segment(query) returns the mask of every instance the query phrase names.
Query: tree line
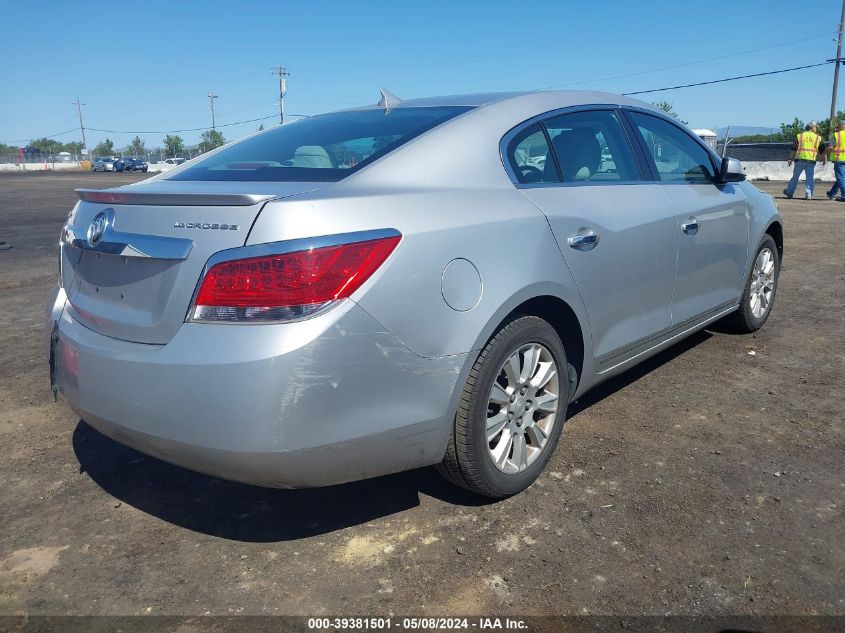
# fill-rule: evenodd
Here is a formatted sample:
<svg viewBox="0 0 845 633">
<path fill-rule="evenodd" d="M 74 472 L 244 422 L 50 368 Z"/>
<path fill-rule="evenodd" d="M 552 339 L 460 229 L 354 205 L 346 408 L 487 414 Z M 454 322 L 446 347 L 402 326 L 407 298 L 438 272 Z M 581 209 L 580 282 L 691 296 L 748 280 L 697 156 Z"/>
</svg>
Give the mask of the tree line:
<svg viewBox="0 0 845 633">
<path fill-rule="evenodd" d="M 735 136 L 730 138 L 730 143 L 777 142 L 790 142 L 795 141 L 797 135 L 805 130 L 806 123 L 797 117 L 790 123 L 781 123 L 778 130 L 768 134 L 759 134 Z M 845 119 L 845 111 L 838 111 L 831 122 L 830 118 L 816 120 L 818 132 L 822 139 L 829 139 L 838 128 L 839 122 Z M 680 120 L 671 102 L 664 101 L 653 102 L 651 104 L 673 117 Z M 686 125 L 687 121 L 680 121 Z"/>
<path fill-rule="evenodd" d="M 55 155 L 61 152 L 67 152 L 73 155 L 80 155 L 84 145 L 80 142 L 73 142 L 63 143 L 54 139 L 41 138 L 32 140 L 26 148 L 27 151 L 48 155 Z M 200 154 L 224 145 L 226 141 L 221 132 L 214 130 L 207 130 L 201 134 L 201 141 L 197 148 Z M 185 150 L 184 140 L 179 135 L 166 135 L 163 140 L 162 151 L 169 157 L 179 157 Z M 132 156 L 141 157 L 147 153 L 146 143 L 137 134 L 127 147 L 125 153 Z M 113 156 L 115 152 L 114 142 L 107 138 L 94 146 L 91 156 Z M 16 154 L 20 147 L 7 145 L 0 143 L 0 154 Z"/>
<path fill-rule="evenodd" d="M 64 143 L 51 139 L 43 138 L 32 140 L 28 146 L 32 151 L 45 154 L 56 154 L 65 151 L 75 155 L 80 154 L 83 147 L 82 142 L 72 142 Z M 20 146 L 13 146 L 0 143 L 0 154 L 10 154 L 18 152 Z"/>
<path fill-rule="evenodd" d="M 760 134 L 736 136 L 730 139 L 732 143 L 755 142 L 767 142 L 771 141 L 788 142 L 795 141 L 797 135 L 805 130 L 806 124 L 804 121 L 796 117 L 791 123 L 780 123 L 780 131 L 775 131 L 771 134 Z M 845 111 L 838 111 L 831 122 L 830 118 L 817 120 L 818 132 L 822 139 L 828 139 L 832 137 L 833 132 L 838 130 L 839 121 L 845 120 Z"/>
</svg>

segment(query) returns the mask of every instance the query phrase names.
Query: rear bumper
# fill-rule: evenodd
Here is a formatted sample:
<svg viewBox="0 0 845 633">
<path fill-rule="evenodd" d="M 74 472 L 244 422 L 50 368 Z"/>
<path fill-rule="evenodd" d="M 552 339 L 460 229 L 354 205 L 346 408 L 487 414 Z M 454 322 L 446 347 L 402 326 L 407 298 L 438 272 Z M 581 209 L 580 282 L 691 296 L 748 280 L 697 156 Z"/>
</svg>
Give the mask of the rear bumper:
<svg viewBox="0 0 845 633">
<path fill-rule="evenodd" d="M 145 345 L 113 339 L 90 331 L 59 306 L 47 311 L 56 322 L 55 375 L 57 388 L 73 410 L 100 432 L 135 449 L 185 467 L 219 477 L 273 487 L 319 486 L 366 478 L 440 462 L 450 428 L 450 401 L 466 356 L 425 359 L 410 352 L 355 303 L 349 301 L 321 316 L 294 324 L 234 326 L 186 323 L 167 345 Z"/>
</svg>

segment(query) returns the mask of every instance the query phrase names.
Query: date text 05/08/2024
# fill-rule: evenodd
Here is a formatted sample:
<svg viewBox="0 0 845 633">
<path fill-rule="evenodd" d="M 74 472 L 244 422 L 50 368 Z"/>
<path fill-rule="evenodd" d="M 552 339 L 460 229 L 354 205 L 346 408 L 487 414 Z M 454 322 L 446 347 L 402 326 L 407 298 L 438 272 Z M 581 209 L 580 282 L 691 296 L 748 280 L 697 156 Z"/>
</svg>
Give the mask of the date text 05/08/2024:
<svg viewBox="0 0 845 633">
<path fill-rule="evenodd" d="M 518 618 L 478 617 L 473 618 L 459 617 L 392 617 L 330 617 L 308 618 L 307 625 L 309 630 L 389 630 L 393 629 L 402 630 L 469 630 L 473 629 L 482 630 L 523 630 L 527 628 L 527 622 Z"/>
</svg>

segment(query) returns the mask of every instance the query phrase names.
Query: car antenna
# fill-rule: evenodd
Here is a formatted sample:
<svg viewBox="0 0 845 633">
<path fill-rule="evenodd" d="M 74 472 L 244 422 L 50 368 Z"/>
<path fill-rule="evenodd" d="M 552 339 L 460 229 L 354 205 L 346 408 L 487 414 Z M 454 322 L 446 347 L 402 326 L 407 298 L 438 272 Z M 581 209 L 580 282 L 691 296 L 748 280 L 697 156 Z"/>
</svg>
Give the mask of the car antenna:
<svg viewBox="0 0 845 633">
<path fill-rule="evenodd" d="M 381 97 L 377 105 L 379 107 L 385 109 L 386 113 L 403 102 L 403 101 L 384 88 L 380 88 Z"/>
</svg>

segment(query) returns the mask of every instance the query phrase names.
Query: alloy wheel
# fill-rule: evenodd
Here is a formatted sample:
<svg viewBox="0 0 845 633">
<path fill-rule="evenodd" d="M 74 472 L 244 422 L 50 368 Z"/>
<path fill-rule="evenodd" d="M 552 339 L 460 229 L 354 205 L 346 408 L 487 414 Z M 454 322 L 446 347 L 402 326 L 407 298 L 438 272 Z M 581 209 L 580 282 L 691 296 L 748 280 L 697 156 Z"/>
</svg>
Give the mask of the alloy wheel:
<svg viewBox="0 0 845 633">
<path fill-rule="evenodd" d="M 540 343 L 530 343 L 521 346 L 509 356 L 499 370 L 490 391 L 487 408 L 486 433 L 489 455 L 498 469 L 509 474 L 521 473 L 541 455 L 551 436 L 557 415 L 560 391 L 560 379 L 557 365 L 550 351 Z"/>
<path fill-rule="evenodd" d="M 774 290 L 775 278 L 775 256 L 769 248 L 763 248 L 758 254 L 755 260 L 751 276 L 750 299 L 750 308 L 753 315 L 756 319 L 762 318 L 770 307 Z"/>
</svg>

